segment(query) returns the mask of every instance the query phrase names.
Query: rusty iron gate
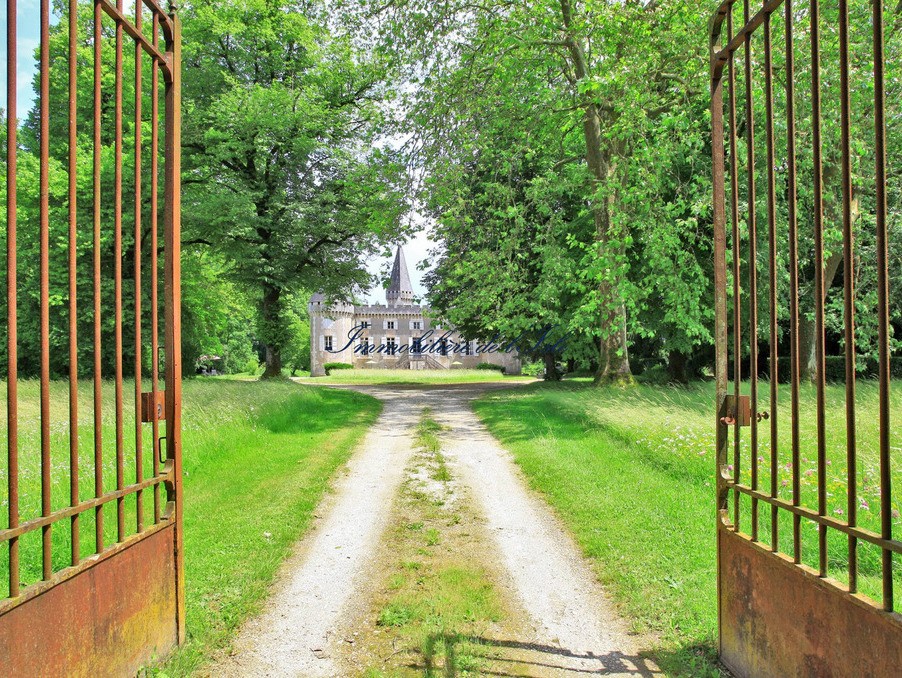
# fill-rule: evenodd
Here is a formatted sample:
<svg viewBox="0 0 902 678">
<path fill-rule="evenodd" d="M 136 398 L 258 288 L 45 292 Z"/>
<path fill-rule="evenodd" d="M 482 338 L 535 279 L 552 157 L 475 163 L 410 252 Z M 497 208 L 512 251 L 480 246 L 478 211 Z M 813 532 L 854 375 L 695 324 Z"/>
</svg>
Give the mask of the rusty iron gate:
<svg viewBox="0 0 902 678">
<path fill-rule="evenodd" d="M 0 673 L 9 676 L 88 676 L 132 674 L 150 658 L 166 654 L 185 634 L 181 495 L 180 230 L 180 29 L 174 6 L 164 9 L 154 0 L 136 0 L 127 14 L 122 0 L 69 1 L 61 16 L 53 16 L 50 0 L 22 4 L 7 0 L 6 213 L 6 438 L 6 523 L 0 522 L 0 569 L 8 571 L 8 586 L 0 598 Z M 39 26 L 37 97 L 34 111 L 17 110 L 18 65 L 33 56 L 17 37 L 27 21 Z M 39 157 L 39 177 L 17 182 L 27 152 Z M 21 327 L 36 327 L 40 346 L 23 354 Z M 30 115 L 33 149 L 23 147 L 24 119 Z M 19 378 L 22 364 L 35 365 L 36 380 Z M 37 261 L 22 261 L 21 250 L 33 242 Z M 23 287 L 23 271 L 36 269 L 35 284 Z M 68 377 L 66 389 L 50 376 Z M 69 187 L 54 192 L 52 181 Z"/>
<path fill-rule="evenodd" d="M 897 21 L 900 8 L 872 1 L 767 0 L 750 6 L 749 0 L 726 0 L 715 13 L 710 29 L 713 141 L 716 334 L 719 649 L 723 662 L 739 676 L 894 676 L 902 669 L 902 623 L 894 593 L 902 544 L 892 533 L 899 512 L 893 506 L 891 450 L 901 442 L 890 420 L 891 341 L 887 165 L 886 22 Z M 857 324 L 866 319 L 874 329 L 872 378 L 862 383 Z M 827 384 L 827 365 L 841 360 L 843 388 Z M 858 296 L 858 283 L 871 285 L 867 308 Z M 827 304 L 842 321 L 826 328 Z M 845 415 L 827 417 L 829 400 Z M 813 374 L 814 385 L 801 378 L 803 369 Z"/>
</svg>

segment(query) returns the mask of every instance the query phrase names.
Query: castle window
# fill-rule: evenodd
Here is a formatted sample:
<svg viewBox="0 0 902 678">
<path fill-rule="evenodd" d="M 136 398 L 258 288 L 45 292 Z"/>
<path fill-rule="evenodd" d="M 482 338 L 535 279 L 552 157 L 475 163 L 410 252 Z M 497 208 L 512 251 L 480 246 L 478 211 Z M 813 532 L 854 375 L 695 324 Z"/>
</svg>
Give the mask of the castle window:
<svg viewBox="0 0 902 678">
<path fill-rule="evenodd" d="M 395 328 L 395 321 L 391 320 L 390 319 L 387 323 L 386 329 L 394 330 Z"/>
<path fill-rule="evenodd" d="M 364 320 L 362 321 L 361 321 L 360 325 L 362 329 L 369 329 L 371 325 L 369 320 Z"/>
<path fill-rule="evenodd" d="M 413 329 L 416 330 L 421 330 L 422 328 L 422 322 L 420 321 L 413 321 Z"/>
<path fill-rule="evenodd" d="M 387 337 L 386 340 L 386 353 L 389 355 L 395 355 L 397 348 L 396 339 L 393 337 Z"/>
<path fill-rule="evenodd" d="M 324 338 L 324 349 L 327 351 L 332 351 L 333 347 L 333 337 L 330 335 L 325 335 Z"/>
<path fill-rule="evenodd" d="M 422 340 L 419 336 L 412 339 L 411 346 L 411 353 L 418 354 L 422 353 L 422 346 L 421 348 Z"/>
<path fill-rule="evenodd" d="M 468 356 L 471 354 L 471 350 L 470 343 L 469 341 L 462 341 L 461 345 L 462 347 L 461 353 Z"/>
<path fill-rule="evenodd" d="M 361 354 L 365 356 L 369 355 L 370 349 L 369 338 L 365 337 L 361 340 L 360 346 L 361 344 Z"/>
</svg>

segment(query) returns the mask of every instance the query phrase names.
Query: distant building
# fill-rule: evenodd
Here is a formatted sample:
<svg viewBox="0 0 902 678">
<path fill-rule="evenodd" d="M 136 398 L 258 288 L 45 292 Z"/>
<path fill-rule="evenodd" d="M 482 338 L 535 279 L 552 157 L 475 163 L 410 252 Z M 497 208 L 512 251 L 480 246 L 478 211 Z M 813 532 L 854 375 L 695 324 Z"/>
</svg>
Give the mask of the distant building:
<svg viewBox="0 0 902 678">
<path fill-rule="evenodd" d="M 503 352 L 503 346 L 494 345 L 489 341 L 463 338 L 456 330 L 435 324 L 429 316 L 429 308 L 414 303 L 414 295 L 402 248 L 398 247 L 386 296 L 387 305 L 354 305 L 343 303 L 327 305 L 323 294 L 313 294 L 308 305 L 311 333 L 311 375 L 319 376 L 325 375 L 324 364 L 332 362 L 349 363 L 360 369 L 440 369 L 473 368 L 482 362 L 504 366 L 506 374 L 520 374 L 521 365 L 517 352 Z"/>
</svg>

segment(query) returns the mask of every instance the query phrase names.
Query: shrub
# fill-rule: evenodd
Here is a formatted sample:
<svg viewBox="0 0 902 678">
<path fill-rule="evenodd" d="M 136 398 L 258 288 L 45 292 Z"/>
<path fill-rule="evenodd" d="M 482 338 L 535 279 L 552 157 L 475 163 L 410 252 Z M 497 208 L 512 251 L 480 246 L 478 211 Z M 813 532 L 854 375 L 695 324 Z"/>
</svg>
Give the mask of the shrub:
<svg viewBox="0 0 902 678">
<path fill-rule="evenodd" d="M 243 372 L 250 375 L 257 375 L 259 371 L 260 365 L 259 360 L 255 357 L 248 359 L 244 365 Z"/>
<path fill-rule="evenodd" d="M 522 365 L 521 373 L 526 376 L 538 377 L 544 373 L 544 364 L 541 362 L 534 362 Z"/>
<path fill-rule="evenodd" d="M 484 362 L 478 364 L 475 369 L 480 370 L 495 370 L 504 373 L 505 369 L 504 366 Z"/>
<path fill-rule="evenodd" d="M 326 376 L 330 375 L 332 370 L 338 370 L 353 369 L 353 365 L 351 364 L 339 362 L 333 362 L 324 364 L 324 369 Z"/>
</svg>

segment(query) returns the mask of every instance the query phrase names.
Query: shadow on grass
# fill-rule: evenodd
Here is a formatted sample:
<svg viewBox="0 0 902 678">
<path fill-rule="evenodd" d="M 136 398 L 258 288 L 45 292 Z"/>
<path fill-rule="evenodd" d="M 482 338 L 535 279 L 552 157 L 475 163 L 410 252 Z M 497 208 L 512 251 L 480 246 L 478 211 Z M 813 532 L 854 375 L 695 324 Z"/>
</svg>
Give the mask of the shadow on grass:
<svg viewBox="0 0 902 678">
<path fill-rule="evenodd" d="M 492 668 L 480 667 L 479 674 L 490 676 L 521 676 L 523 670 L 564 671 L 568 673 L 632 675 L 649 678 L 662 675 L 651 660 L 645 657 L 614 652 L 599 654 L 575 652 L 561 647 L 511 640 L 500 640 L 462 634 L 439 633 L 430 635 L 423 647 L 423 665 L 409 667 L 424 671 L 424 675 L 449 678 L 460 675 L 461 671 L 473 668 L 466 662 L 461 662 L 461 657 L 469 657 L 468 653 L 460 653 L 459 648 L 465 643 L 496 650 L 487 657 L 493 662 L 510 668 Z M 583 664 L 587 668 L 573 668 L 573 661 Z"/>
</svg>

